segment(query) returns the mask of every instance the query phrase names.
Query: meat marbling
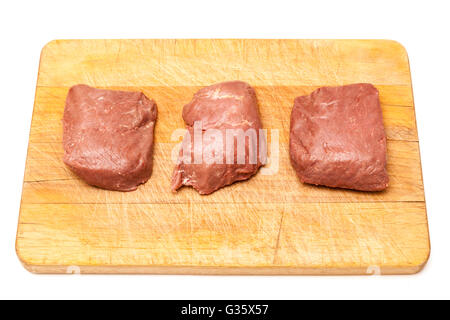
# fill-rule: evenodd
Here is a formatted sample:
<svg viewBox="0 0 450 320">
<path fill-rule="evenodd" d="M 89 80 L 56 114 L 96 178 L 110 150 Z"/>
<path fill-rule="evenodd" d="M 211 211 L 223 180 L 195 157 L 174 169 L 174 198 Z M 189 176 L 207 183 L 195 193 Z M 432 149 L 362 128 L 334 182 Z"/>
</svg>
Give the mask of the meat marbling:
<svg viewBox="0 0 450 320">
<path fill-rule="evenodd" d="M 153 133 L 157 114 L 157 108 L 155 102 L 139 92 L 131 92 L 96 89 L 85 85 L 76 85 L 71 88 L 67 96 L 63 119 L 63 132 L 64 162 L 70 169 L 89 184 L 106 189 L 124 191 L 131 191 L 136 189 L 138 185 L 147 181 L 152 174 Z"/>
<path fill-rule="evenodd" d="M 379 100 L 378 90 L 372 84 L 354 84 L 338 87 L 327 87 L 319 88 L 310 95 L 296 97 L 291 115 L 290 142 L 290 153 L 292 165 L 301 181 L 306 183 L 367 191 L 378 191 L 387 188 L 389 180 L 386 168 L 386 139 Z"/>
<path fill-rule="evenodd" d="M 184 185 L 193 187 L 201 194 L 209 194 L 234 182 L 248 179 L 256 173 L 265 160 L 265 135 L 260 135 L 261 124 L 256 96 L 252 87 L 245 82 L 237 81 L 232 81 L 215 84 L 199 90 L 194 96 L 191 102 L 184 106 L 182 115 L 187 127 L 187 132 L 182 143 L 179 158 L 172 177 L 172 192 Z M 245 155 L 239 163 L 238 146 L 238 136 L 237 131 L 256 133 L 256 138 L 252 140 L 247 136 L 241 146 L 245 146 Z M 195 134 L 195 123 L 201 123 L 201 143 L 200 147 L 194 140 Z M 223 138 L 222 144 L 218 146 L 216 139 L 207 138 L 212 129 L 220 133 Z M 195 163 L 195 147 L 200 155 L 201 163 Z M 221 163 L 212 159 L 215 154 Z M 232 143 L 232 147 L 226 148 L 227 143 Z M 224 151 L 218 154 L 221 145 Z M 227 156 L 232 162 L 227 161 Z"/>
</svg>

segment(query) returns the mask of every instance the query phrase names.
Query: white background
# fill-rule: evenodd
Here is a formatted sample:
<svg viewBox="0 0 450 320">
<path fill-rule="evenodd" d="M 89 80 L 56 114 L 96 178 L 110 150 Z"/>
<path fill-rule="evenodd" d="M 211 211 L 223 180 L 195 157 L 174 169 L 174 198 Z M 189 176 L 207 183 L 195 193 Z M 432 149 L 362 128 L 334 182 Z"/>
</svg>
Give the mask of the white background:
<svg viewBox="0 0 450 320">
<path fill-rule="evenodd" d="M 142 1 L 41 1 L 3 1 L 0 5 L 0 131 L 1 204 L 0 237 L 0 298 L 86 298 L 211 299 L 244 298 L 251 299 L 351 298 L 449 298 L 450 277 L 449 268 L 450 223 L 449 161 L 450 73 L 449 1 L 344 1 L 241 1 L 224 0 L 216 2 L 187 0 L 178 3 Z M 423 272 L 413 276 L 355 277 L 310 277 L 158 276 L 55 276 L 33 275 L 24 270 L 17 259 L 14 248 L 28 136 L 34 97 L 40 51 L 44 44 L 53 39 L 71 38 L 211 38 L 378 38 L 399 40 L 406 48 L 410 57 L 432 247 L 431 259 Z"/>
</svg>

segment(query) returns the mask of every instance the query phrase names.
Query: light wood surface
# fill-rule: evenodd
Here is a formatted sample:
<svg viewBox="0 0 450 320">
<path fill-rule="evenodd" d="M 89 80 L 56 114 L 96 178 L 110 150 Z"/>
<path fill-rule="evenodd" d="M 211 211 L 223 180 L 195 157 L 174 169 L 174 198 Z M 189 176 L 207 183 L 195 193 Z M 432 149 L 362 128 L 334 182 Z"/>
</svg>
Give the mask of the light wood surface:
<svg viewBox="0 0 450 320">
<path fill-rule="evenodd" d="M 29 144 L 16 246 L 18 256 L 29 271 L 40 273 L 169 273 L 214 274 L 408 274 L 420 271 L 427 261 L 430 250 L 427 220 L 409 65 L 406 51 L 398 42 L 385 40 L 55 40 L 46 45 L 42 51 Z M 288 150 L 289 118 L 294 98 L 326 85 L 339 85 L 368 81 L 379 89 L 388 141 L 388 171 L 391 184 L 386 191 L 373 193 L 309 186 L 299 182 L 290 164 Z M 200 87 L 227 80 L 244 80 L 256 89 L 263 126 L 270 132 L 279 129 L 279 171 L 272 175 L 258 174 L 250 180 L 232 185 L 207 196 L 202 196 L 190 188 L 183 188 L 177 194 L 170 193 L 170 179 L 174 165 L 171 159 L 172 150 L 180 140 L 170 138 L 175 129 L 184 128 L 180 110 Z M 105 88 L 141 91 L 157 102 L 159 114 L 155 131 L 154 169 L 151 179 L 136 191 L 127 193 L 108 191 L 88 186 L 67 169 L 62 162 L 62 130 L 61 121 L 66 95 L 70 86 L 79 83 Z"/>
</svg>

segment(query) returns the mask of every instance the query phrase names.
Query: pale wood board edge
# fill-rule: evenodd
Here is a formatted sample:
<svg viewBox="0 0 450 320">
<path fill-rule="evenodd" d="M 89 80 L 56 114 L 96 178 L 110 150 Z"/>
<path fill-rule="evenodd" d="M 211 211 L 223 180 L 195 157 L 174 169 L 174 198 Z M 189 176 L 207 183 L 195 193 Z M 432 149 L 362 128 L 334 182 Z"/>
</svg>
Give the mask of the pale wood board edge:
<svg viewBox="0 0 450 320">
<path fill-rule="evenodd" d="M 423 176 L 422 161 L 420 145 L 419 132 L 417 124 L 417 120 L 415 102 L 411 68 L 409 56 L 408 52 L 403 44 L 398 41 L 390 40 L 396 42 L 400 46 L 401 46 L 405 54 L 407 62 L 409 73 L 410 85 L 412 100 L 412 106 L 414 114 L 415 127 L 416 129 L 417 141 L 419 157 L 419 162 L 420 174 L 422 183 L 423 195 L 424 208 L 425 212 L 424 213 L 424 217 L 426 222 L 427 232 L 427 247 L 428 253 L 426 259 L 416 273 L 417 273 L 423 270 L 428 262 L 431 254 L 431 245 L 430 232 L 426 199 L 425 186 Z"/>
<path fill-rule="evenodd" d="M 133 274 L 152 275 L 235 275 L 239 276 L 252 275 L 276 276 L 303 275 L 309 275 L 313 276 L 322 275 L 339 275 L 343 276 L 356 275 L 364 275 L 368 276 L 375 275 L 410 275 L 419 273 L 425 266 L 428 260 L 427 260 L 418 265 L 406 266 L 389 266 L 381 267 L 373 266 L 344 268 L 336 268 L 280 267 L 212 267 L 190 266 L 62 266 L 40 265 L 30 265 L 22 264 L 27 271 L 36 274 L 125 274 L 131 275 Z"/>
</svg>

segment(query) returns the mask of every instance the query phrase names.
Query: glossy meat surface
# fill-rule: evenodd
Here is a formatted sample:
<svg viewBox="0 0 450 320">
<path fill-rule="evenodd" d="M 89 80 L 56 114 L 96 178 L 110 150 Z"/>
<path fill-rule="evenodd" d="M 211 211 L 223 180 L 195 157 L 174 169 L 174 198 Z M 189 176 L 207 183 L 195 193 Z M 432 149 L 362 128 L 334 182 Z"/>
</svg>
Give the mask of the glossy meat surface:
<svg viewBox="0 0 450 320">
<path fill-rule="evenodd" d="M 183 141 L 178 161 L 173 173 L 172 182 L 172 190 L 175 191 L 184 185 L 193 187 L 201 194 L 209 194 L 221 188 L 234 182 L 248 179 L 256 173 L 266 157 L 260 155 L 260 146 L 265 146 L 265 136 L 260 137 L 260 129 L 262 129 L 255 92 L 246 82 L 232 81 L 216 84 L 199 90 L 194 96 L 191 102 L 184 106 L 182 114 L 187 127 L 187 133 Z M 201 125 L 200 140 L 195 141 L 195 131 L 196 125 Z M 243 148 L 239 149 L 238 139 L 241 139 Z M 220 144 L 216 135 L 222 136 Z M 199 159 L 196 163 L 196 153 Z M 242 141 L 243 134 L 247 134 Z M 227 143 L 231 146 L 227 149 Z"/>
</svg>

